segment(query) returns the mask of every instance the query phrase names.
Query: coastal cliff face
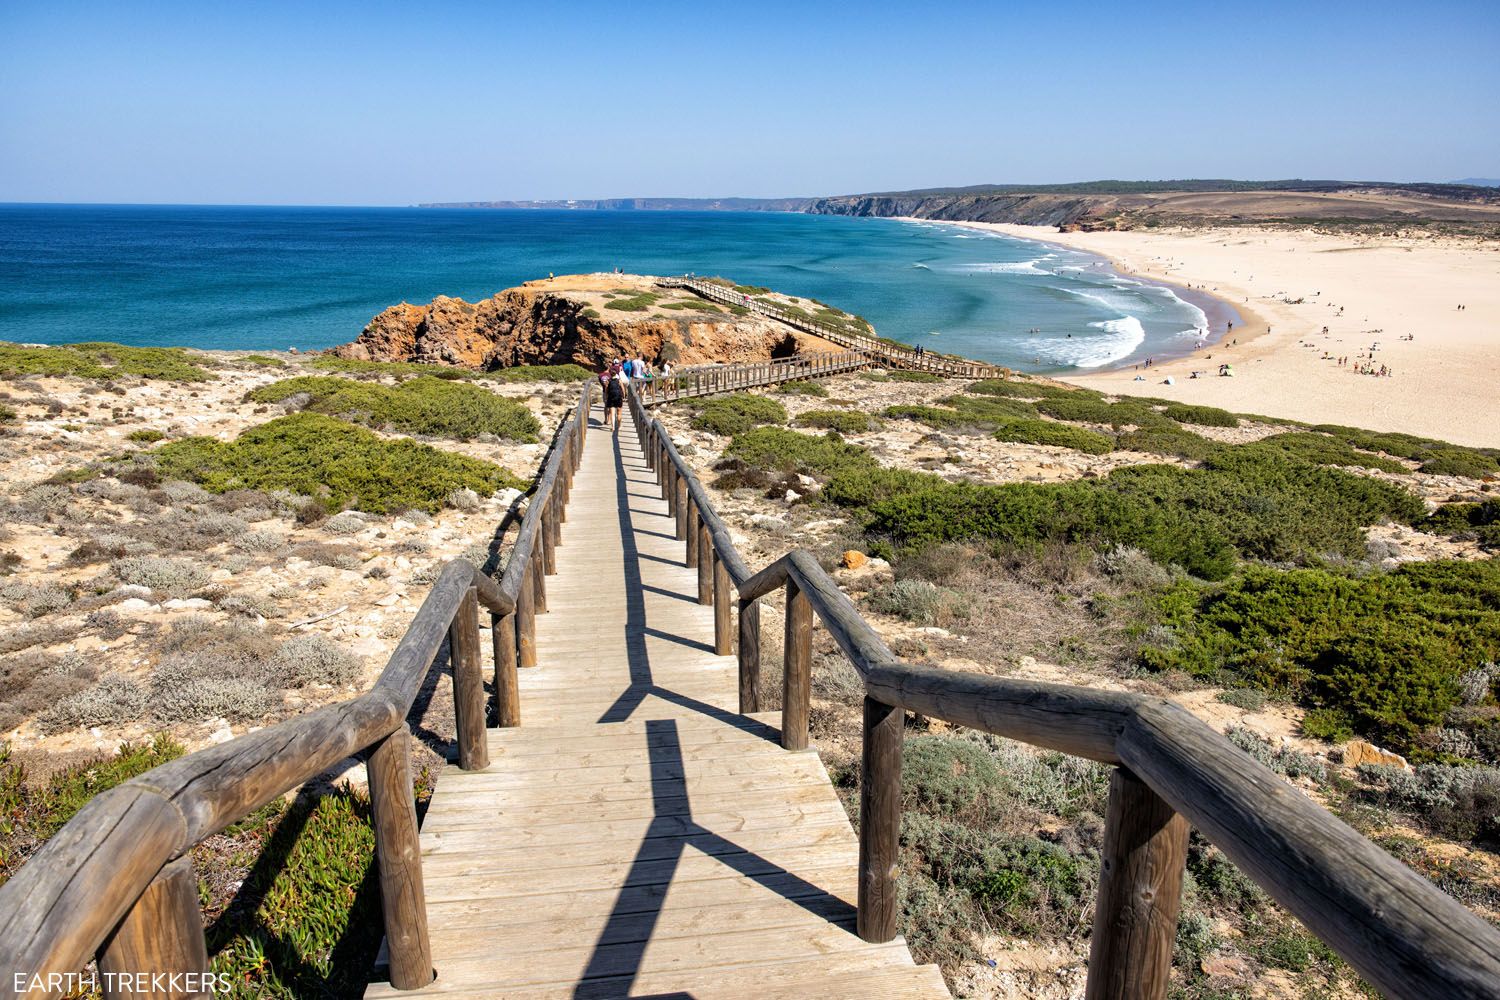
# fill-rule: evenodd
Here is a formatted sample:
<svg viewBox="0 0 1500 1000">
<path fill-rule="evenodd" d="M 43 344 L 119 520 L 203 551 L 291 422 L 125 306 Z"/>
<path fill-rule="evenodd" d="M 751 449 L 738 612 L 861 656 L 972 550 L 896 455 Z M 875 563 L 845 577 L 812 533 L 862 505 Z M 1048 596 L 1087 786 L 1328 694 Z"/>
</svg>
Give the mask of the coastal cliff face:
<svg viewBox="0 0 1500 1000">
<path fill-rule="evenodd" d="M 753 361 L 838 348 L 758 315 L 732 315 L 684 291 L 659 289 L 649 277 L 610 274 L 594 276 L 564 276 L 508 289 L 476 304 L 443 295 L 424 305 L 400 303 L 377 314 L 353 342 L 332 349 L 335 355 L 348 359 L 446 364 L 484 370 L 521 365 L 574 363 L 595 368 L 621 356 L 639 356 L 658 363 L 669 359 L 676 364 Z"/>
<path fill-rule="evenodd" d="M 925 218 L 941 221 L 970 221 L 1048 226 L 1064 229 L 1093 228 L 1115 209 L 1118 198 L 1108 197 L 1041 194 L 1019 195 L 871 196 L 819 199 L 806 210 L 811 213 L 848 216 Z"/>
</svg>

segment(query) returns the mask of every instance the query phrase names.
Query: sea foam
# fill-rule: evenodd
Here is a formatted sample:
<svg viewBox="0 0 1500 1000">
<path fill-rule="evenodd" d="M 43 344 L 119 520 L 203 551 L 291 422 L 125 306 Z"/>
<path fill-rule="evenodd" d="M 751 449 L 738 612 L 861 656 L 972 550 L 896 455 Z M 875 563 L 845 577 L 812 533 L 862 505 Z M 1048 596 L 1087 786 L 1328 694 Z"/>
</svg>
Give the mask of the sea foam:
<svg viewBox="0 0 1500 1000">
<path fill-rule="evenodd" d="M 1129 356 L 1143 344 L 1147 336 L 1144 327 L 1136 317 L 1128 315 L 1120 318 L 1090 323 L 1089 327 L 1101 333 L 1061 339 L 1057 337 L 1035 338 L 1026 345 L 1033 355 L 1053 364 L 1082 368 L 1094 368 L 1111 364 Z"/>
</svg>

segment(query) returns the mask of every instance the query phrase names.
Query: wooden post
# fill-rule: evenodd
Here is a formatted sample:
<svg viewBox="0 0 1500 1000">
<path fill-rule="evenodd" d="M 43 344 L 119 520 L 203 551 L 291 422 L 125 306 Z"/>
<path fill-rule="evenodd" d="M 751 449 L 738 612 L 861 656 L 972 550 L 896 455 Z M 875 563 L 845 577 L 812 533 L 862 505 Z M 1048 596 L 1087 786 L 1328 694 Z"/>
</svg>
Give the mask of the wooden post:
<svg viewBox="0 0 1500 1000">
<path fill-rule="evenodd" d="M 555 575 L 556 570 L 555 542 L 551 528 L 553 519 L 544 512 L 540 517 L 538 525 L 538 534 L 541 545 L 542 565 L 544 574 Z"/>
<path fill-rule="evenodd" d="M 701 512 L 697 524 L 698 604 L 705 606 L 713 604 L 713 566 L 715 558 L 710 531 L 707 522 L 702 519 Z"/>
<path fill-rule="evenodd" d="M 535 644 L 535 608 L 533 584 L 533 575 L 528 568 L 522 572 L 516 605 L 516 622 L 518 657 L 518 667 L 523 668 L 533 668 L 537 663 Z"/>
<path fill-rule="evenodd" d="M 690 500 L 687 525 L 685 561 L 686 568 L 695 568 L 698 564 L 699 551 L 698 536 L 700 521 L 696 502 Z"/>
<path fill-rule="evenodd" d="M 471 586 L 461 599 L 449 629 L 450 665 L 452 670 L 459 764 L 463 770 L 480 770 L 488 765 L 485 704 L 479 637 L 477 591 Z"/>
<path fill-rule="evenodd" d="M 785 617 L 782 740 L 783 747 L 789 750 L 802 750 L 807 747 L 810 703 L 811 643 L 813 612 L 810 600 L 800 590 L 794 581 L 789 579 L 786 584 L 786 613 Z"/>
<path fill-rule="evenodd" d="M 410 990 L 425 986 L 434 980 L 410 763 L 409 732 L 405 723 L 375 746 L 367 763 L 382 905 L 389 957 L 390 982 L 395 989 Z"/>
<path fill-rule="evenodd" d="M 197 886 L 190 856 L 184 856 L 164 865 L 102 947 L 97 958 L 99 971 L 108 975 L 101 979 L 117 988 L 104 990 L 108 1000 L 167 1000 L 204 995 L 210 992 L 203 982 L 209 967 Z M 149 976 L 142 982 L 136 974 L 159 973 L 197 974 L 180 978 L 177 988 L 154 988 Z M 146 989 L 132 988 L 142 984 Z"/>
<path fill-rule="evenodd" d="M 543 553 L 538 552 L 536 546 L 533 546 L 528 567 L 533 583 L 533 596 L 535 612 L 539 614 L 547 613 L 545 573 Z"/>
<path fill-rule="evenodd" d="M 517 669 L 516 616 L 514 612 L 503 616 L 491 614 L 492 643 L 494 658 L 494 678 L 497 724 L 501 728 L 515 727 L 521 724 Z"/>
<path fill-rule="evenodd" d="M 676 497 L 675 508 L 675 538 L 680 541 L 686 539 L 689 524 L 690 508 L 688 497 L 687 477 L 679 475 L 676 479 L 675 488 Z"/>
<path fill-rule="evenodd" d="M 677 481 L 678 475 L 675 463 L 668 462 L 665 468 L 665 476 L 663 484 L 664 498 L 667 502 L 669 517 L 676 518 L 678 501 Z"/>
<path fill-rule="evenodd" d="M 729 655 L 733 650 L 733 638 L 730 606 L 733 599 L 733 589 L 727 567 L 717 553 L 713 553 L 713 596 L 715 627 L 715 653 L 720 656 Z"/>
<path fill-rule="evenodd" d="M 1188 840 L 1188 823 L 1141 780 L 1122 767 L 1115 770 L 1111 779 L 1086 991 L 1086 1000 L 1161 1000 L 1166 994 L 1173 955 Z"/>
<path fill-rule="evenodd" d="M 739 602 L 738 633 L 739 712 L 746 714 L 759 711 L 760 642 L 760 605 L 758 600 Z"/>
<path fill-rule="evenodd" d="M 661 499 L 668 500 L 672 489 L 671 484 L 672 464 L 667 455 L 665 444 L 658 444 L 656 451 L 658 459 L 657 468 Z"/>
<path fill-rule="evenodd" d="M 862 774 L 860 792 L 860 850 L 857 913 L 857 932 L 863 940 L 874 943 L 888 942 L 896 936 L 898 912 L 899 833 L 901 810 L 901 782 L 904 711 L 865 697 L 863 710 Z"/>
</svg>

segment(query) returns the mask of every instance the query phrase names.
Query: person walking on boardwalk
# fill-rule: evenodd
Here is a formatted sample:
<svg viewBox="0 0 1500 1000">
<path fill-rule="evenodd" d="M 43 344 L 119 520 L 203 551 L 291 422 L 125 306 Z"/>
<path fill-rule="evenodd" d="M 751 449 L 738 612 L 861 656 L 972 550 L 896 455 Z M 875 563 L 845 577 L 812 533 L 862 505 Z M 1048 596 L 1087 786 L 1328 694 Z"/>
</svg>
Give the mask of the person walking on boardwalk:
<svg viewBox="0 0 1500 1000">
<path fill-rule="evenodd" d="M 605 412 L 605 425 L 610 427 L 612 419 L 614 433 L 617 435 L 620 427 L 621 411 L 624 404 L 627 382 L 624 372 L 620 370 L 613 373 L 605 384 L 604 398 Z"/>
</svg>

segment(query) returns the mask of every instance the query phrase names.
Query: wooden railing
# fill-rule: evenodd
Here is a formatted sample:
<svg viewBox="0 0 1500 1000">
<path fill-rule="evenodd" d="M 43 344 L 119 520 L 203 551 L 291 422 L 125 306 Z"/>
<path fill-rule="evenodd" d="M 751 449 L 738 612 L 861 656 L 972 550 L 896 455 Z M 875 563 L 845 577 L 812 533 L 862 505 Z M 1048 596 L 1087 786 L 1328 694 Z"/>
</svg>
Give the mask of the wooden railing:
<svg viewBox="0 0 1500 1000">
<path fill-rule="evenodd" d="M 745 308 L 850 349 L 866 353 L 874 360 L 905 369 L 926 371 L 951 377 L 981 379 L 1010 377 L 1010 369 L 954 356 L 930 352 L 923 352 L 872 336 L 855 333 L 810 315 L 792 312 L 776 303 L 737 291 L 733 287 L 693 276 L 677 276 L 657 279 L 660 286 L 686 288 L 711 301 Z"/>
<path fill-rule="evenodd" d="M 410 762 L 408 715 L 445 639 L 449 639 L 459 767 L 476 770 L 487 765 L 486 710 L 478 616 L 481 605 L 491 616 L 497 715 L 501 727 L 520 724 L 515 667 L 535 664 L 534 617 L 546 610 L 545 575 L 555 573 L 554 554 L 574 473 L 581 459 L 593 380 L 584 383 L 577 407 L 561 425 L 532 493 L 499 584 L 462 560 L 446 564 L 371 691 L 171 762 L 94 797 L 0 889 L 0 997 L 54 997 L 62 992 L 55 979 L 32 989 L 32 975 L 75 973 L 97 956 L 101 973 L 207 972 L 208 960 L 190 851 L 196 844 L 351 756 L 366 753 L 391 984 L 403 990 L 427 985 L 433 979 Z M 107 996 L 137 995 L 110 987 L 119 980 L 101 976 Z"/>
<path fill-rule="evenodd" d="M 808 353 L 770 361 L 695 367 L 677 371 L 670 375 L 635 381 L 645 404 L 650 405 L 682 399 L 806 379 L 824 377 L 869 368 L 874 362 L 865 352 Z"/>
<path fill-rule="evenodd" d="M 1190 822 L 1370 982 L 1390 996 L 1449 1000 L 1500 995 L 1500 932 L 1346 825 L 1188 712 L 1167 699 L 935 669 L 899 660 L 812 556 L 798 549 L 753 574 L 740 556 L 700 482 L 678 453 L 665 426 L 632 393 L 630 399 L 643 449 L 670 506 L 689 566 L 698 567 L 699 602 L 715 607 L 715 651 L 726 656 L 738 645 L 740 711 L 759 711 L 760 601 L 779 589 L 786 595 L 781 732 L 784 747 L 798 751 L 808 746 L 812 621 L 819 619 L 864 683 L 857 930 L 863 939 L 883 943 L 898 934 L 897 888 L 903 719 L 906 711 L 1113 765 L 1087 983 L 1086 997 L 1149 1000 L 1165 996 L 1173 952 Z"/>
</svg>

